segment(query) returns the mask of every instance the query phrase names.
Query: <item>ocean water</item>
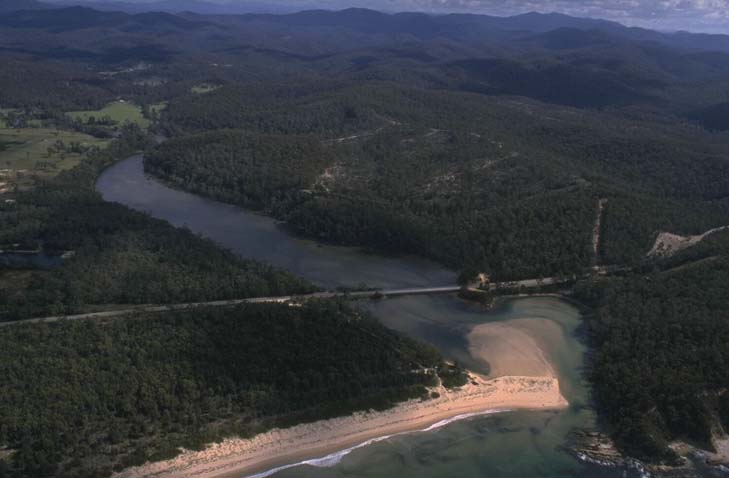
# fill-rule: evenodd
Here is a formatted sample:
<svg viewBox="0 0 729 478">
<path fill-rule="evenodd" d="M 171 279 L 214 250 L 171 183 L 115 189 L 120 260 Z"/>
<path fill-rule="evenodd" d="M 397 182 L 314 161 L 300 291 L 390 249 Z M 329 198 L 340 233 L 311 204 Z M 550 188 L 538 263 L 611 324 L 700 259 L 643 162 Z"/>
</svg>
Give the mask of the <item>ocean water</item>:
<svg viewBox="0 0 729 478">
<path fill-rule="evenodd" d="M 543 329 L 550 332 L 540 337 L 540 344 L 559 376 L 562 393 L 572 405 L 565 411 L 515 411 L 467 418 L 427 432 L 401 435 L 356 449 L 321 466 L 315 462 L 277 472 L 276 477 L 390 477 L 395 478 L 418 477 L 623 477 L 622 471 L 580 463 L 563 449 L 571 429 L 594 426 L 594 414 L 587 408 L 588 390 L 582 376 L 585 347 L 576 333 L 581 319 L 579 311 L 567 302 L 551 297 L 536 297 L 502 301 L 494 310 L 487 311 L 449 296 L 433 296 L 387 300 L 369 305 L 372 312 L 390 327 L 434 344 L 448 356 L 459 360 L 475 371 L 488 372 L 481 364 L 468 355 L 466 335 L 474 325 L 496 321 L 503 322 L 522 318 L 541 319 L 528 322 L 535 325 L 531 333 L 537 334 Z M 558 324 L 558 328 L 546 326 L 548 322 Z"/>
<path fill-rule="evenodd" d="M 283 478 L 375 477 L 390 478 L 429 477 L 499 478 L 562 477 L 627 477 L 624 471 L 580 463 L 564 450 L 570 430 L 594 426 L 595 416 L 587 407 L 589 390 L 582 376 L 586 348 L 579 338 L 580 312 L 567 302 L 550 296 L 501 300 L 494 309 L 487 310 L 449 295 L 408 297 L 363 302 L 364 306 L 388 327 L 434 345 L 447 357 L 459 361 L 476 372 L 488 373 L 488 366 L 469 354 L 467 337 L 471 329 L 478 324 L 526 319 L 528 333 L 535 337 L 558 375 L 562 393 L 571 405 L 564 411 L 509 411 L 453 420 L 427 430 L 374 440 L 348 450 L 256 475 Z M 429 261 L 412 257 L 387 257 L 364 254 L 353 248 L 323 246 L 293 237 L 272 219 L 229 205 L 223 204 L 170 188 L 144 175 L 141 156 L 135 156 L 110 167 L 98 178 L 97 189 L 106 200 L 118 202 L 210 238 L 244 257 L 258 259 L 291 271 L 323 287 L 366 285 L 376 287 L 440 286 L 453 284 L 457 274 Z"/>
</svg>

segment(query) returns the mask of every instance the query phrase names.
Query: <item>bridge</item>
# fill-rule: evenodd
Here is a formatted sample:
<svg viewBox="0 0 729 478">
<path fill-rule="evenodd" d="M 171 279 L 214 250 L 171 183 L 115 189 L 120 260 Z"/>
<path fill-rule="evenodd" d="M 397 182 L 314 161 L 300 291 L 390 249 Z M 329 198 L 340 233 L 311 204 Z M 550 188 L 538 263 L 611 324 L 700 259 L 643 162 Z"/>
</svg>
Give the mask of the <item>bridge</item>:
<svg viewBox="0 0 729 478">
<path fill-rule="evenodd" d="M 100 319 L 116 318 L 141 313 L 155 313 L 184 310 L 188 310 L 204 307 L 228 307 L 245 304 L 277 303 L 282 304 L 298 304 L 313 299 L 332 299 L 336 298 L 357 299 L 379 299 L 390 297 L 449 294 L 459 292 L 463 287 L 459 285 L 448 285 L 446 286 L 391 289 L 381 289 L 346 291 L 327 291 L 301 295 L 294 295 L 250 298 L 160 305 L 143 305 L 121 309 L 70 315 L 61 315 L 6 322 L 0 322 L 0 327 L 5 327 L 13 325 L 33 323 L 48 323 L 73 320 Z M 567 278 L 550 277 L 518 281 L 494 283 L 489 284 L 489 290 L 531 289 L 551 285 L 555 285 L 572 281 L 574 277 Z"/>
</svg>

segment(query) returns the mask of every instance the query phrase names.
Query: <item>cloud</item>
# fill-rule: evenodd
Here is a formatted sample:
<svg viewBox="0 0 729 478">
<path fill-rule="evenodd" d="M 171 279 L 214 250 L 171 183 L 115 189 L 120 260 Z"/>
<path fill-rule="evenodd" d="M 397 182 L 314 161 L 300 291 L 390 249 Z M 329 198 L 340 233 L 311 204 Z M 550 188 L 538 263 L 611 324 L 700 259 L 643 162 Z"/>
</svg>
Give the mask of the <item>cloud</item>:
<svg viewBox="0 0 729 478">
<path fill-rule="evenodd" d="M 576 16 L 583 16 L 601 18 L 618 21 L 625 24 L 664 30 L 679 30 L 708 31 L 729 33 L 729 0 L 350 0 L 327 0 L 333 6 L 340 5 L 376 8 L 392 11 L 469 12 L 497 15 L 511 15 L 535 11 L 544 13 L 558 12 Z"/>
</svg>

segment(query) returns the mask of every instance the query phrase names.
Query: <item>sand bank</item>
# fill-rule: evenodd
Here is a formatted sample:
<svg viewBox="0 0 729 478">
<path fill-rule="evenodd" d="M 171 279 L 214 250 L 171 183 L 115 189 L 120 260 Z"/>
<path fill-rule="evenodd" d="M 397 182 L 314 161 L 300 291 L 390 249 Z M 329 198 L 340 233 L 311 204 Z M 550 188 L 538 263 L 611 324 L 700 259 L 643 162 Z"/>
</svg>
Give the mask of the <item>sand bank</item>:
<svg viewBox="0 0 729 478">
<path fill-rule="evenodd" d="M 487 362 L 490 368 L 489 378 L 494 378 L 504 376 L 532 376 L 557 377 L 553 367 L 540 344 L 540 338 L 552 335 L 558 337 L 562 333 L 557 323 L 544 319 L 518 319 L 502 322 L 497 322 L 482 324 L 474 327 L 467 337 L 469 352 L 476 360 Z"/>
<path fill-rule="evenodd" d="M 113 478 L 139 478 L 143 477 L 172 478 L 196 477 L 200 478 L 252 476 L 282 466 L 328 456 L 385 437 L 427 429 L 459 418 L 492 412 L 520 409 L 557 409 L 566 407 L 567 403 L 560 393 L 558 381 L 552 377 L 507 376 L 490 380 L 471 373 L 471 381 L 463 387 L 450 391 L 441 387 L 435 389 L 441 396 L 427 400 L 410 400 L 384 412 L 363 412 L 343 417 L 281 429 L 275 429 L 248 439 L 231 438 L 210 446 L 201 452 L 187 451 L 173 459 L 131 468 L 115 474 Z"/>
</svg>

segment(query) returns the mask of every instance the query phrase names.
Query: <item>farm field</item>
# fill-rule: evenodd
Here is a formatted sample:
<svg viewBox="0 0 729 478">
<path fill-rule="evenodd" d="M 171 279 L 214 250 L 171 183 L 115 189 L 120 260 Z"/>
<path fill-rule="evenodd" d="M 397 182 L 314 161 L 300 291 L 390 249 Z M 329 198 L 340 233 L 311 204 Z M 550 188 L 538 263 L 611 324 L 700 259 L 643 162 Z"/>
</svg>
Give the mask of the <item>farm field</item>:
<svg viewBox="0 0 729 478">
<path fill-rule="evenodd" d="M 36 178 L 51 177 L 76 165 L 83 156 L 82 149 L 95 146 L 104 148 L 106 141 L 81 133 L 45 128 L 28 128 L 16 129 L 0 128 L 0 193 L 13 190 L 17 184 L 18 189 L 26 189 L 31 186 Z M 78 144 L 79 148 L 73 148 L 71 144 Z"/>
<path fill-rule="evenodd" d="M 92 116 L 97 120 L 107 117 L 119 125 L 125 122 L 131 122 L 136 123 L 142 128 L 146 128 L 150 125 L 150 121 L 142 116 L 142 108 L 135 104 L 122 101 L 116 101 L 99 110 L 73 111 L 66 113 L 73 118 L 86 122 Z M 160 106 L 156 105 L 153 108 Z"/>
</svg>

